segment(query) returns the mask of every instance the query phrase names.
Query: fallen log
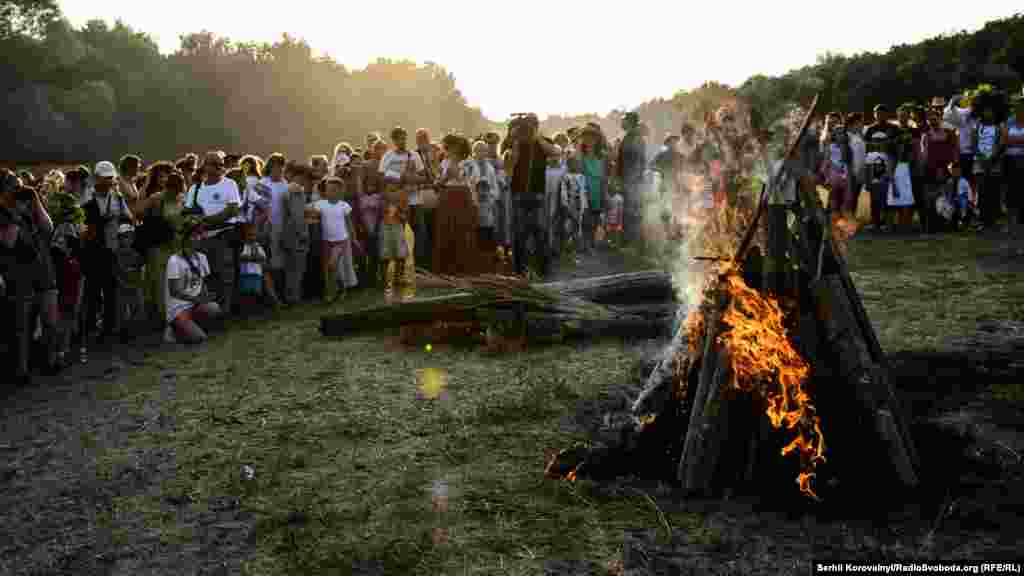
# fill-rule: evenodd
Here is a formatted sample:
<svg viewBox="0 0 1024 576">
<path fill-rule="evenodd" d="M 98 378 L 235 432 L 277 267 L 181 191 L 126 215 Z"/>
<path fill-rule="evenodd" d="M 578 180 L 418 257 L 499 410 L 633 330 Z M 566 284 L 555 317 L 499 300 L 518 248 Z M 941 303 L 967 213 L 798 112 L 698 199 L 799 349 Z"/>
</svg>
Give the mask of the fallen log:
<svg viewBox="0 0 1024 576">
<path fill-rule="evenodd" d="M 506 297 L 488 297 L 468 290 L 440 296 L 413 299 L 392 304 L 382 304 L 339 314 L 323 316 L 321 320 L 321 333 L 328 336 L 340 337 L 366 331 L 393 329 L 403 325 L 429 323 L 437 321 L 454 322 L 485 320 L 491 315 L 500 316 L 503 311 L 512 316 L 529 312 L 568 322 L 577 318 L 579 328 L 567 326 L 568 331 L 575 334 L 592 330 L 599 335 L 621 334 L 642 337 L 661 334 L 665 329 L 662 324 L 670 321 L 676 311 L 670 277 L 662 272 L 640 272 L 529 286 L 545 291 L 547 301 L 516 302 Z M 623 303 L 619 305 L 595 306 L 599 312 L 594 319 L 585 313 L 575 314 L 580 310 L 611 301 Z"/>
<path fill-rule="evenodd" d="M 644 302 L 672 302 L 675 294 L 671 276 L 665 272 L 654 270 L 612 275 L 550 283 L 539 284 L 538 287 L 585 299 L 598 304 L 632 304 Z"/>
</svg>

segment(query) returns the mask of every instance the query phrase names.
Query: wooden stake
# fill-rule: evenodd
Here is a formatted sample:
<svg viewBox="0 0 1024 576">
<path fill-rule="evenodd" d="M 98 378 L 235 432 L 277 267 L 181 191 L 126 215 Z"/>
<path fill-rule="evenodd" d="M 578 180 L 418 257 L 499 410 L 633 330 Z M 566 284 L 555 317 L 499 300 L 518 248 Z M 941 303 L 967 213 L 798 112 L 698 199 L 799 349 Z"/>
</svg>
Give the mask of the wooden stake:
<svg viewBox="0 0 1024 576">
<path fill-rule="evenodd" d="M 894 466 L 903 484 L 911 487 L 918 485 L 918 479 L 911 462 L 910 457 L 898 428 L 892 412 L 885 409 L 876 410 L 875 422 L 877 431 L 889 446 L 889 460 Z"/>
<path fill-rule="evenodd" d="M 730 365 L 727 352 L 723 349 L 706 356 L 705 361 L 713 368 L 704 373 L 712 373 L 699 387 L 708 389 L 696 422 L 691 417 L 691 426 L 687 434 L 683 457 L 679 465 L 678 475 L 685 491 L 709 495 L 711 490 L 721 452 L 722 443 L 728 437 L 730 422 L 731 403 L 726 396 L 726 390 L 729 383 Z"/>
</svg>

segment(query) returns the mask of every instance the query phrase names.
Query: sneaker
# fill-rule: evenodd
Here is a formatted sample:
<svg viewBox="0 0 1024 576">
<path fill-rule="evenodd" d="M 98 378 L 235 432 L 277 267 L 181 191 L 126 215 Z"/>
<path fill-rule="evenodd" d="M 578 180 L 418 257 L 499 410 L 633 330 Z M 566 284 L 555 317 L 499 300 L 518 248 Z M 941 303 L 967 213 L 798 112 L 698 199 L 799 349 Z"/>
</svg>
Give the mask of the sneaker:
<svg viewBox="0 0 1024 576">
<path fill-rule="evenodd" d="M 174 332 L 173 328 L 169 325 L 164 328 L 163 339 L 164 343 L 171 344 L 175 344 L 177 341 Z"/>
</svg>

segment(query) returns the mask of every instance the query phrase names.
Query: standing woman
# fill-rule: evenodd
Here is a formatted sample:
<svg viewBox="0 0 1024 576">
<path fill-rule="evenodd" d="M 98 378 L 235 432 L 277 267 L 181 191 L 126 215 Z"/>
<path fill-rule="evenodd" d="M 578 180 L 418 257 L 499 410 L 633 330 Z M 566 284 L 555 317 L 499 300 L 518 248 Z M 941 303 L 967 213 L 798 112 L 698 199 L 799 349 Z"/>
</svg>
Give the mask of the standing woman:
<svg viewBox="0 0 1024 576">
<path fill-rule="evenodd" d="M 976 190 L 982 221 L 982 229 L 994 226 L 1001 210 L 1001 193 L 1005 127 L 1004 123 L 1006 111 L 999 101 L 1004 96 L 991 92 L 981 92 L 974 97 L 973 105 L 977 118 L 972 141 L 975 152 L 973 171 L 976 182 Z"/>
<path fill-rule="evenodd" d="M 452 275 L 473 274 L 477 259 L 477 234 L 479 201 L 469 179 L 469 171 L 465 163 L 470 155 L 470 146 L 466 137 L 456 134 L 449 134 L 441 141 L 447 157 L 441 166 L 441 176 L 436 184 L 440 194 L 440 202 L 437 209 L 433 255 L 436 271 L 441 274 Z"/>
<path fill-rule="evenodd" d="M 177 227 L 180 222 L 181 207 L 184 197 L 184 178 L 170 163 L 158 162 L 149 168 L 141 199 L 137 203 L 143 223 L 146 247 L 145 252 L 145 301 L 150 308 L 151 316 L 159 322 L 161 326 L 165 326 L 166 311 L 164 307 L 164 277 L 167 259 L 172 251 Z M 169 190 L 169 181 L 172 173 L 177 173 L 177 182 L 182 188 L 175 190 Z"/>
<path fill-rule="evenodd" d="M 587 253 L 591 252 L 595 243 L 595 232 L 605 205 L 605 199 L 608 193 L 608 172 L 607 157 L 602 154 L 600 148 L 604 138 L 593 126 L 587 125 L 582 129 L 577 154 L 577 158 L 581 171 L 585 178 L 587 198 L 587 210 L 584 215 L 583 232 L 583 251 Z"/>
<path fill-rule="evenodd" d="M 1024 95 L 1019 95 L 1013 99 L 1013 113 L 1005 127 L 1004 141 L 1006 146 L 1006 181 L 1007 187 L 1006 202 L 1009 213 L 1009 221 L 1011 238 L 1018 240 L 1024 240 Z M 1024 257 L 1024 245 L 1017 248 L 1016 254 Z"/>
</svg>

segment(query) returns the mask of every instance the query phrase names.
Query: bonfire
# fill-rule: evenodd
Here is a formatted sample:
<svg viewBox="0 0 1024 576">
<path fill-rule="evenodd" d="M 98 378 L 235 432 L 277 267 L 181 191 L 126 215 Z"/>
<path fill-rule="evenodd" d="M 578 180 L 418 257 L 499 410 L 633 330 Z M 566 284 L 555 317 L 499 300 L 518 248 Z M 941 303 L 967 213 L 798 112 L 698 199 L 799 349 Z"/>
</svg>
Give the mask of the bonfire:
<svg viewBox="0 0 1024 576">
<path fill-rule="evenodd" d="M 840 476 L 854 485 L 868 473 L 886 483 L 893 476 L 906 486 L 916 485 L 917 456 L 903 416 L 886 378 L 885 359 L 845 265 L 845 242 L 856 229 L 850 221 L 828 215 L 813 194 L 801 193 L 790 230 L 792 259 L 801 268 L 794 285 L 783 293 L 763 293 L 754 265 L 760 252 L 754 242 L 765 203 L 766 189 L 754 214 L 726 210 L 714 212 L 703 223 L 700 241 L 706 253 L 700 304 L 691 308 L 633 406 L 634 422 L 621 432 L 622 445 L 575 447 L 548 459 L 546 476 L 573 481 L 588 476 L 613 475 L 637 466 L 638 456 L 670 454 L 676 461 L 675 481 L 688 493 L 706 493 L 756 484 L 773 485 L 772 477 L 792 468 L 798 492 L 815 501 L 821 500 L 818 479 L 820 466 L 838 458 L 828 484 L 837 485 Z M 810 112 L 786 154 L 791 155 L 807 129 Z M 873 422 L 872 431 L 852 429 L 857 422 Z M 826 435 L 836 438 L 826 446 Z"/>
</svg>

